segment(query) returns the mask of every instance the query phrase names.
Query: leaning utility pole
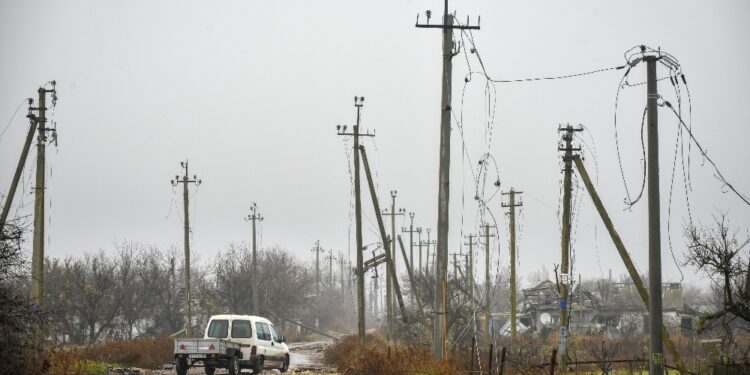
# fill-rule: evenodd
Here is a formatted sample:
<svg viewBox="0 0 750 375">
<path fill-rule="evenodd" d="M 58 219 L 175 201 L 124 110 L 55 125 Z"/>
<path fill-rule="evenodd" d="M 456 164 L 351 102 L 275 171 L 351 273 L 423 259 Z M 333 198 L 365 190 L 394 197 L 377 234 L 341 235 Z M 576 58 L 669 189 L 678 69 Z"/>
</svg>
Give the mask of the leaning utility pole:
<svg viewBox="0 0 750 375">
<path fill-rule="evenodd" d="M 467 238 L 469 242 L 464 244 L 469 246 L 468 262 L 467 269 L 467 278 L 469 283 L 470 293 L 470 299 L 473 304 L 474 298 L 474 287 L 473 264 L 473 248 L 475 236 L 474 234 L 469 234 Z"/>
<path fill-rule="evenodd" d="M 30 122 L 29 130 L 23 147 L 11 185 L 5 200 L 0 218 L 0 239 L 4 239 L 5 235 L 3 230 L 18 186 L 26 161 L 37 127 L 37 117 L 32 112 L 33 99 L 29 98 L 28 101 L 29 108 L 27 118 L 29 118 Z"/>
<path fill-rule="evenodd" d="M 580 148 L 573 148 L 572 145 L 573 136 L 576 131 L 582 131 L 582 128 L 574 128 L 569 124 L 565 127 L 559 127 L 557 132 L 564 132 L 562 136 L 562 141 L 566 144 L 558 146 L 558 151 L 564 151 L 563 161 L 564 163 L 563 201 L 562 222 L 561 251 L 561 272 L 560 295 L 559 343 L 558 352 L 562 368 L 566 369 L 567 355 L 568 311 L 568 298 L 569 290 L 568 286 L 571 280 L 571 275 L 569 275 L 569 263 L 571 228 L 571 195 L 572 159 L 574 151 L 580 151 Z"/>
<path fill-rule="evenodd" d="M 325 251 L 320 248 L 320 242 L 321 241 L 317 240 L 315 247 L 310 251 L 315 252 L 316 260 L 316 322 L 318 322 L 320 317 L 320 257 L 320 253 Z"/>
<path fill-rule="evenodd" d="M 30 108 L 30 110 L 37 110 L 38 112 L 36 119 L 38 134 L 37 141 L 37 155 L 36 180 L 34 188 L 35 194 L 34 226 L 33 237 L 32 271 L 31 290 L 31 296 L 32 302 L 41 305 L 44 292 L 44 275 L 43 268 L 44 262 L 45 212 L 45 152 L 47 140 L 47 131 L 53 131 L 53 139 L 56 139 L 56 129 L 46 127 L 47 120 L 46 115 L 46 93 L 52 93 L 53 107 L 56 100 L 56 92 L 55 88 L 56 82 L 52 81 L 52 89 L 47 89 L 41 86 L 38 90 L 39 99 L 37 108 Z"/>
<path fill-rule="evenodd" d="M 354 140 L 354 145 L 353 149 L 354 155 L 354 178 L 355 210 L 356 246 L 357 266 L 356 270 L 357 278 L 357 290 L 358 344 L 363 347 L 365 343 L 365 296 L 363 256 L 362 224 L 360 191 L 359 154 L 359 137 L 364 136 L 374 136 L 374 134 L 360 134 L 360 121 L 361 109 L 365 98 L 354 96 L 354 104 L 357 109 L 357 119 L 352 133 L 346 133 L 347 126 L 337 125 L 338 135 L 349 136 L 353 136 Z"/>
<path fill-rule="evenodd" d="M 410 211 L 409 215 L 410 221 L 410 225 L 408 230 L 402 227 L 402 232 L 409 232 L 409 267 L 411 267 L 411 273 L 417 272 L 414 266 L 414 252 L 413 233 L 417 231 L 414 228 L 414 219 L 415 213 Z M 411 303 L 413 306 L 415 301 L 414 296 L 414 291 L 412 291 L 411 296 Z"/>
<path fill-rule="evenodd" d="M 252 299 L 253 306 L 252 311 L 252 315 L 259 315 L 258 289 L 257 276 L 258 271 L 257 264 L 256 235 L 256 221 L 263 221 L 263 217 L 258 213 L 257 204 L 253 202 L 250 209 L 251 213 L 244 220 L 252 222 L 252 229 L 253 233 L 252 238 L 252 275 L 251 273 L 252 291 L 253 294 Z"/>
<path fill-rule="evenodd" d="M 485 315 L 483 323 L 483 332 L 486 346 L 490 343 L 490 333 L 489 328 L 491 316 L 491 291 L 490 268 L 490 247 L 489 245 L 490 237 L 494 237 L 494 234 L 491 235 L 489 230 L 491 226 L 486 224 L 481 226 L 484 228 L 485 261 L 485 298 L 483 311 Z"/>
<path fill-rule="evenodd" d="M 431 10 L 426 12 L 427 24 L 419 24 L 419 16 L 417 16 L 416 28 L 438 28 L 442 30 L 443 37 L 442 50 L 443 59 L 440 140 L 440 155 L 438 201 L 438 216 L 437 229 L 438 233 L 437 248 L 436 283 L 434 309 L 433 332 L 433 356 L 437 358 L 446 358 L 446 339 L 447 331 L 446 320 L 447 272 L 449 216 L 450 143 L 451 121 L 452 60 L 459 50 L 454 50 L 453 29 L 479 29 L 479 26 L 468 26 L 468 19 L 466 25 L 454 25 L 454 19 L 448 10 L 448 0 L 444 0 L 443 25 L 430 25 Z"/>
<path fill-rule="evenodd" d="M 522 193 L 511 188 L 508 193 L 503 192 L 502 195 L 509 195 L 509 204 L 502 203 L 501 206 L 509 208 L 510 216 L 509 226 L 510 228 L 510 280 L 511 330 L 511 338 L 515 340 L 517 333 L 517 301 L 516 296 L 517 292 L 516 271 L 516 238 L 515 207 L 519 207 L 523 205 L 521 202 L 516 203 L 515 196 Z"/>
<path fill-rule="evenodd" d="M 185 331 L 188 338 L 192 336 L 192 321 L 190 301 L 190 254 L 189 235 L 190 231 L 189 220 L 189 203 L 188 184 L 193 183 L 197 186 L 201 184 L 201 181 L 194 174 L 191 180 L 189 176 L 189 168 L 188 161 L 179 163 L 184 170 L 184 177 L 176 176 L 171 182 L 172 186 L 176 186 L 183 183 L 184 222 L 184 255 L 185 261 L 184 265 L 185 289 Z"/>
<path fill-rule="evenodd" d="M 389 270 L 386 271 L 386 304 L 387 334 L 389 341 L 393 334 L 393 320 L 394 322 L 393 307 L 394 282 L 392 279 L 391 274 L 397 275 L 396 266 L 396 262 L 397 258 L 396 253 L 396 236 L 395 217 L 404 215 L 405 211 L 403 208 L 396 210 L 395 201 L 397 194 L 397 190 L 391 190 L 390 194 L 392 198 L 392 202 L 390 212 L 387 209 L 382 212 L 382 216 L 391 216 L 391 226 L 392 231 L 390 244 L 390 248 L 386 247 L 385 246 L 384 251 L 389 252 L 392 260 L 392 272 Z M 386 263 L 386 268 L 391 267 L 391 264 Z"/>
<path fill-rule="evenodd" d="M 656 375 L 663 375 L 663 355 L 662 338 L 660 334 L 663 324 L 662 310 L 661 245 L 660 222 L 659 162 L 658 151 L 658 117 L 657 98 L 658 100 L 656 69 L 657 56 L 646 56 L 647 70 L 647 155 L 649 232 L 649 258 L 650 336 L 650 348 L 651 352 L 649 374 Z"/>
</svg>

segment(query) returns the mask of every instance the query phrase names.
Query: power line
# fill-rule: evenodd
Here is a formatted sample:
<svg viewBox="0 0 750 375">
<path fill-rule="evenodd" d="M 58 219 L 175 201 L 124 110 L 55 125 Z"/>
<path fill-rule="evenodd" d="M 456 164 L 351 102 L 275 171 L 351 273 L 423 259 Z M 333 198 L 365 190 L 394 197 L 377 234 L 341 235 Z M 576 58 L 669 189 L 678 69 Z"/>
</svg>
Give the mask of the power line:
<svg viewBox="0 0 750 375">
<path fill-rule="evenodd" d="M 716 178 L 718 179 L 727 187 L 733 192 L 744 202 L 748 205 L 750 205 L 750 199 L 746 197 L 738 191 L 734 187 L 723 175 L 718 168 L 716 164 L 707 154 L 702 146 L 695 137 L 689 127 L 688 127 L 669 101 L 664 100 L 663 104 L 671 109 L 674 114 L 679 120 L 680 124 L 686 129 L 691 139 L 695 143 L 699 150 L 702 156 L 711 164 L 714 169 L 716 173 Z"/>
<path fill-rule="evenodd" d="M 24 103 L 28 102 L 29 99 L 23 99 L 19 104 L 18 106 L 11 117 L 6 126 L 0 134 L 0 140 L 2 140 L 2 138 L 6 132 L 9 128 L 18 112 L 23 105 Z"/>
<path fill-rule="evenodd" d="M 584 72 L 554 76 L 547 76 L 527 78 L 513 79 L 493 79 L 484 73 L 475 71 L 469 72 L 467 75 L 467 79 L 471 80 L 471 76 L 477 74 L 483 75 L 490 81 L 496 83 L 513 83 L 528 82 L 552 80 L 566 79 L 585 76 L 610 71 L 624 69 L 628 65 L 623 65 L 621 66 L 617 66 L 602 68 Z"/>
</svg>

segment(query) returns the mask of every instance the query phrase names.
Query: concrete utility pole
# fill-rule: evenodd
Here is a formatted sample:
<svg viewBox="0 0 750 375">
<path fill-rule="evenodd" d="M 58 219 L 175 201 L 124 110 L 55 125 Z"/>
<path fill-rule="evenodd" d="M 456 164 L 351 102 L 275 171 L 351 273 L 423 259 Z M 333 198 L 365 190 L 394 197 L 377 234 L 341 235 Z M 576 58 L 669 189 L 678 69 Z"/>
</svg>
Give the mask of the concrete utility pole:
<svg viewBox="0 0 750 375">
<path fill-rule="evenodd" d="M 418 262 L 419 260 L 418 265 L 416 268 L 418 270 L 421 275 L 422 271 L 422 249 L 423 241 L 421 240 L 422 228 L 418 227 L 416 230 L 418 234 Z"/>
<path fill-rule="evenodd" d="M 649 232 L 649 276 L 650 316 L 650 348 L 651 352 L 649 373 L 653 375 L 662 375 L 664 363 L 662 341 L 660 333 L 663 326 L 662 304 L 661 251 L 660 216 L 660 207 L 658 137 L 658 113 L 657 100 L 659 96 L 657 89 L 656 64 L 658 58 L 654 56 L 645 57 L 647 65 L 647 155 Z"/>
<path fill-rule="evenodd" d="M 391 216 L 391 224 L 392 230 L 390 248 L 384 248 L 384 250 L 389 252 L 392 260 L 393 258 L 393 271 L 387 270 L 386 273 L 386 314 L 388 326 L 387 335 L 389 340 L 393 333 L 393 328 L 394 314 L 393 316 L 394 304 L 393 298 L 394 290 L 391 274 L 397 275 L 396 266 L 396 262 L 397 258 L 396 254 L 396 236 L 395 217 L 404 215 L 406 211 L 402 208 L 396 211 L 395 199 L 397 195 L 397 191 L 393 189 L 390 193 L 392 200 L 391 208 L 389 212 L 388 209 L 383 210 L 382 215 L 385 216 Z M 386 268 L 390 267 L 390 265 L 386 263 Z"/>
<path fill-rule="evenodd" d="M 45 213 L 45 154 L 47 139 L 47 131 L 53 132 L 53 139 L 56 139 L 56 129 L 52 128 L 47 128 L 46 107 L 46 93 L 52 93 L 53 104 L 56 102 L 56 93 L 55 89 L 56 81 L 51 81 L 52 89 L 45 89 L 46 85 L 38 89 L 38 107 L 29 109 L 39 111 L 36 120 L 38 133 L 37 142 L 37 155 L 36 178 L 34 189 L 35 193 L 34 227 L 33 238 L 31 293 L 32 302 L 41 306 L 44 293 L 44 276 L 43 267 L 44 263 Z"/>
<path fill-rule="evenodd" d="M 417 231 L 414 228 L 414 219 L 415 213 L 410 211 L 409 215 L 410 221 L 410 225 L 408 230 L 402 226 L 402 233 L 409 232 L 409 267 L 411 267 L 410 273 L 413 273 L 417 271 L 414 268 L 414 253 L 413 233 Z M 414 297 L 414 293 L 411 293 L 411 303 L 413 306 L 415 301 Z"/>
<path fill-rule="evenodd" d="M 310 251 L 315 252 L 316 262 L 316 324 L 319 320 L 320 316 L 320 253 L 325 251 L 320 247 L 320 242 L 321 241 L 317 240 L 315 247 Z"/>
<path fill-rule="evenodd" d="M 5 200 L 0 218 L 0 239 L 6 238 L 3 230 L 18 186 L 26 161 L 37 127 L 37 117 L 32 112 L 33 99 L 29 98 L 28 103 L 29 107 L 27 117 L 30 121 L 29 129 L 17 166 L 11 185 Z"/>
<path fill-rule="evenodd" d="M 358 344 L 363 347 L 365 343 L 365 295 L 363 257 L 362 222 L 361 209 L 360 186 L 359 137 L 366 136 L 375 136 L 368 133 L 360 134 L 360 127 L 361 109 L 365 98 L 354 96 L 354 104 L 357 109 L 357 119 L 352 133 L 346 133 L 346 125 L 337 125 L 338 135 L 347 136 L 353 136 L 354 140 L 354 145 L 353 149 L 354 155 L 353 161 L 354 165 L 355 217 L 357 266 L 356 271 L 357 276 Z"/>
<path fill-rule="evenodd" d="M 485 318 L 483 322 L 483 332 L 485 341 L 485 345 L 489 345 L 490 341 L 490 333 L 489 329 L 491 316 L 491 290 L 490 267 L 490 247 L 489 245 L 490 237 L 494 237 L 494 234 L 491 235 L 489 229 L 493 226 L 486 224 L 481 226 L 484 228 L 485 261 L 485 294 L 484 309 Z"/>
<path fill-rule="evenodd" d="M 473 246 L 475 243 L 474 241 L 475 235 L 470 233 L 467 237 L 469 241 L 464 244 L 469 246 L 468 262 L 467 269 L 467 277 L 469 284 L 471 300 L 473 304 L 474 298 L 474 287 L 473 264 Z"/>
<path fill-rule="evenodd" d="M 424 270 L 425 268 L 425 273 L 429 274 L 430 264 L 430 246 L 435 244 L 436 246 L 437 242 L 433 240 L 431 240 L 431 228 L 426 228 L 428 238 L 426 242 L 425 241 L 426 249 L 426 254 L 425 265 Z M 446 260 L 447 258 L 447 253 L 446 255 Z M 434 253 L 433 256 L 434 258 Z"/>
<path fill-rule="evenodd" d="M 466 25 L 454 25 L 453 15 L 449 14 L 448 7 L 448 0 L 444 0 L 443 24 L 430 25 L 431 10 L 426 12 L 427 24 L 419 24 L 419 15 L 417 19 L 416 28 L 438 28 L 442 30 L 443 37 L 442 50 L 443 59 L 440 140 L 440 154 L 438 204 L 438 227 L 435 302 L 433 328 L 433 356 L 441 359 L 446 357 L 446 311 L 448 247 L 449 217 L 450 143 L 451 119 L 452 59 L 458 52 L 458 46 L 454 46 L 453 35 L 453 29 L 473 29 L 478 30 L 479 26 L 468 26 L 468 19 Z"/>
<path fill-rule="evenodd" d="M 332 288 L 334 284 L 333 265 L 333 260 L 337 259 L 336 258 L 333 254 L 333 253 L 332 249 L 329 249 L 329 254 L 325 259 L 329 261 L 328 284 L 329 288 Z"/>
<path fill-rule="evenodd" d="M 568 286 L 571 282 L 571 276 L 569 272 L 570 239 L 571 235 L 571 191 L 572 163 L 573 151 L 578 152 L 581 148 L 573 148 L 572 143 L 574 133 L 583 130 L 581 127 L 575 128 L 569 124 L 567 126 L 558 128 L 558 132 L 563 132 L 562 139 L 564 146 L 558 146 L 558 151 L 564 151 L 563 161 L 564 168 L 562 226 L 561 247 L 561 272 L 560 295 L 559 343 L 558 352 L 562 368 L 565 369 L 567 364 L 567 337 L 569 324 L 568 303 L 569 288 Z"/>
<path fill-rule="evenodd" d="M 190 302 L 191 295 L 190 292 L 190 252 L 189 235 L 190 231 L 189 220 L 189 203 L 188 184 L 192 183 L 197 186 L 201 184 L 201 180 L 199 180 L 195 174 L 190 180 L 189 173 L 189 168 L 188 161 L 179 163 L 184 170 L 184 177 L 176 176 L 171 182 L 172 186 L 176 186 L 183 183 L 184 222 L 184 255 L 185 261 L 184 265 L 185 285 L 185 323 L 186 337 L 192 337 L 192 318 Z"/>
<path fill-rule="evenodd" d="M 453 263 L 454 279 L 457 280 L 458 280 L 458 266 L 459 262 L 457 259 L 457 257 L 461 255 L 460 253 L 455 253 L 455 252 L 450 254 L 453 258 L 452 265 Z"/>
<path fill-rule="evenodd" d="M 244 220 L 252 222 L 252 273 L 251 278 L 253 295 L 252 300 L 253 305 L 252 312 L 253 315 L 259 315 L 259 304 L 258 300 L 259 296 L 257 278 L 258 271 L 257 264 L 257 252 L 256 229 L 256 221 L 263 221 L 263 217 L 258 213 L 257 205 L 254 201 L 250 208 L 251 212 Z"/>
<path fill-rule="evenodd" d="M 512 189 L 507 193 L 503 192 L 502 195 L 509 195 L 509 204 L 502 203 L 501 206 L 509 208 L 510 215 L 510 220 L 509 224 L 510 230 L 510 264 L 510 298 L 511 312 L 511 338 L 515 340 L 517 333 L 517 304 L 516 259 L 516 230 L 515 207 L 520 207 L 524 204 L 521 202 L 516 203 L 516 194 L 521 194 L 522 192 Z"/>
</svg>

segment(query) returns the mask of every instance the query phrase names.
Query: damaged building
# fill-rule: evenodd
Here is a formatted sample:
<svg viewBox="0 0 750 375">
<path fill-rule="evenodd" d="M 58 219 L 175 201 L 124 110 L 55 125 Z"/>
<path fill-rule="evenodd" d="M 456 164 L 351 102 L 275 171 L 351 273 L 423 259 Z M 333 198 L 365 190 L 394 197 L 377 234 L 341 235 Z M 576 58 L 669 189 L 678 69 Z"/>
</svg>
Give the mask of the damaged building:
<svg viewBox="0 0 750 375">
<path fill-rule="evenodd" d="M 590 290 L 577 283 L 573 286 L 567 303 L 569 310 L 569 328 L 571 332 L 584 334 L 603 333 L 613 336 L 628 334 L 648 334 L 649 330 L 648 319 L 649 315 L 632 282 L 617 283 L 605 281 L 597 282 Z M 518 328 L 519 332 L 541 333 L 558 330 L 561 302 L 558 284 L 548 279 L 530 288 L 523 289 L 519 305 Z M 663 321 L 668 330 L 685 335 L 694 334 L 699 313 L 685 305 L 681 283 L 664 283 L 662 287 L 663 295 Z M 500 335 L 508 335 L 510 323 L 507 319 L 507 313 L 494 315 L 494 326 L 498 327 Z"/>
</svg>

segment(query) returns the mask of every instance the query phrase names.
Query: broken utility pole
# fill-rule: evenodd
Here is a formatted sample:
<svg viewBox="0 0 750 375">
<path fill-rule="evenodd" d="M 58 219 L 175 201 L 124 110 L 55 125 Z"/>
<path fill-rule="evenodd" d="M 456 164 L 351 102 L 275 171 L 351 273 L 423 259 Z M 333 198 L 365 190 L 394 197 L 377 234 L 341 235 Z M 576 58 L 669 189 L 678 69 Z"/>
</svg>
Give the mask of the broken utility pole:
<svg viewBox="0 0 750 375">
<path fill-rule="evenodd" d="M 363 163 L 372 201 L 372 205 L 374 209 L 379 231 L 381 237 L 385 255 L 385 259 L 387 264 L 386 269 L 390 274 L 402 317 L 405 324 L 408 323 L 408 319 L 402 297 L 398 281 L 393 264 L 395 261 L 387 250 L 389 247 L 391 242 L 396 240 L 390 238 L 386 233 L 375 188 L 370 170 L 366 152 L 364 146 L 360 145 L 359 149 L 362 154 Z"/>
<path fill-rule="evenodd" d="M 244 220 L 252 222 L 252 229 L 253 233 L 252 238 L 252 273 L 251 277 L 252 287 L 252 294 L 253 292 L 252 301 L 253 305 L 252 310 L 252 315 L 259 315 L 259 311 L 257 274 L 258 273 L 257 262 L 256 235 L 256 221 L 263 221 L 263 217 L 258 213 L 257 204 L 253 202 L 250 208 L 251 212 Z"/>
<path fill-rule="evenodd" d="M 192 320 L 190 300 L 190 253 L 189 236 L 190 232 L 189 219 L 189 203 L 188 184 L 192 183 L 197 186 L 201 184 L 201 181 L 194 174 L 191 180 L 189 176 L 189 168 L 188 161 L 179 163 L 184 170 L 184 177 L 176 176 L 171 182 L 172 186 L 176 186 L 183 183 L 184 225 L 184 259 L 185 307 L 185 333 L 188 338 L 192 336 Z"/>
<path fill-rule="evenodd" d="M 441 119 L 440 130 L 440 156 L 438 198 L 438 215 L 437 230 L 438 234 L 437 247 L 436 281 L 433 328 L 433 356 L 441 359 L 447 357 L 446 349 L 447 329 L 446 320 L 447 272 L 449 217 L 450 144 L 451 118 L 452 64 L 452 58 L 458 53 L 458 49 L 453 40 L 453 29 L 462 29 L 478 30 L 480 25 L 474 26 L 464 25 L 454 25 L 454 19 L 448 10 L 448 0 L 444 0 L 443 24 L 430 24 L 431 11 L 426 12 L 427 24 L 419 24 L 419 15 L 415 26 L 419 28 L 440 28 L 443 34 L 442 53 L 443 58 L 442 77 Z"/>
<path fill-rule="evenodd" d="M 359 144 L 359 137 L 364 136 L 374 136 L 374 134 L 360 134 L 360 125 L 361 109 L 365 98 L 354 96 L 354 104 L 357 109 L 357 119 L 352 133 L 346 133 L 346 125 L 337 125 L 338 135 L 347 136 L 353 136 L 354 140 L 353 152 L 354 173 L 355 214 L 356 242 L 356 247 L 357 265 L 356 269 L 357 283 L 357 301 L 358 333 L 358 344 L 363 347 L 365 343 L 365 288 L 364 284 L 363 251 L 361 206 L 360 191 L 359 154 L 358 150 Z"/>
<path fill-rule="evenodd" d="M 516 256 L 516 230 L 515 207 L 520 207 L 524 204 L 521 202 L 516 203 L 516 194 L 520 194 L 523 193 L 512 188 L 506 193 L 504 192 L 501 194 L 509 196 L 509 204 L 502 203 L 501 206 L 509 208 L 510 221 L 509 223 L 510 231 L 510 303 L 511 309 L 510 313 L 511 319 L 511 338 L 515 340 L 517 333 L 517 299 Z"/>
<path fill-rule="evenodd" d="M 574 154 L 573 159 L 582 181 L 589 193 L 589 195 L 603 222 L 634 284 L 647 310 L 651 312 L 649 293 L 646 288 L 632 261 L 603 204 L 584 166 L 580 156 Z M 682 374 L 686 374 L 685 368 L 681 358 L 665 327 L 662 324 L 661 331 L 661 339 L 666 346 Z"/>
<path fill-rule="evenodd" d="M 571 277 L 569 273 L 569 262 L 571 230 L 571 197 L 572 157 L 574 151 L 580 151 L 580 148 L 574 148 L 572 145 L 573 136 L 575 132 L 583 131 L 582 127 L 575 128 L 569 124 L 567 126 L 558 128 L 558 132 L 564 132 L 562 136 L 562 141 L 566 144 L 558 146 L 558 151 L 564 151 L 563 161 L 564 165 L 563 199 L 562 222 L 561 251 L 561 271 L 560 294 L 559 343 L 558 352 L 562 368 L 565 369 L 567 361 L 567 337 L 569 324 L 568 323 L 568 300 L 569 288 Z"/>
</svg>

